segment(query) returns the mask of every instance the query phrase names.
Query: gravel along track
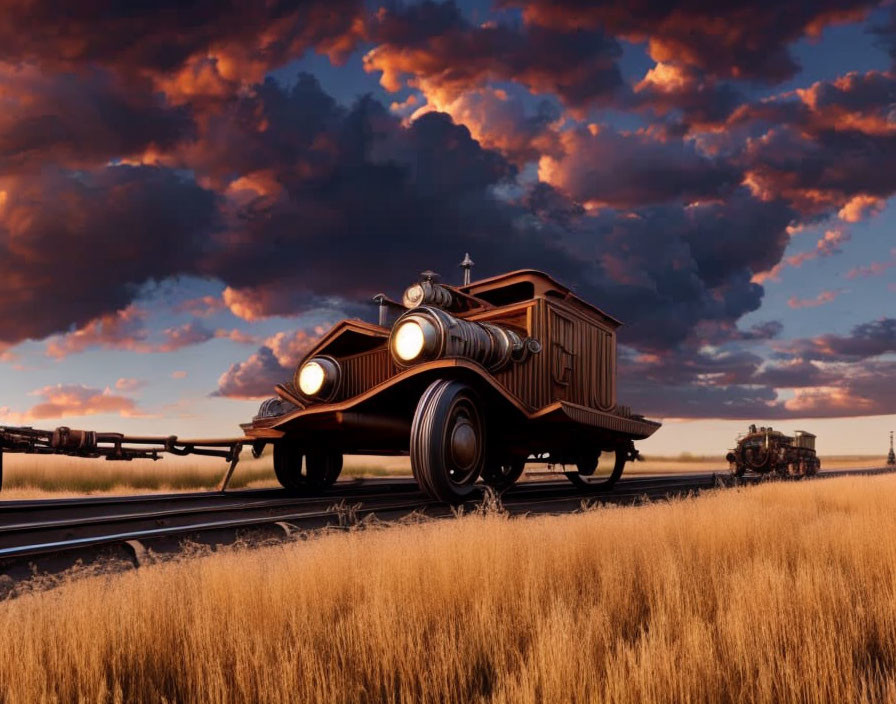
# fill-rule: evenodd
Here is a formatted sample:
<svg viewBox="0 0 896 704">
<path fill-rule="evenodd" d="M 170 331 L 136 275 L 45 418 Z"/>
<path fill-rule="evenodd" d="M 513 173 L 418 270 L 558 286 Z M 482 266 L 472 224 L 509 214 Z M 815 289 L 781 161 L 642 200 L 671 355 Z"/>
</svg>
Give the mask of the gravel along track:
<svg viewBox="0 0 896 704">
<path fill-rule="evenodd" d="M 115 561 L 138 566 L 152 554 L 177 552 L 186 541 L 212 546 L 231 543 L 239 539 L 287 537 L 293 532 L 332 526 L 349 526 L 371 516 L 389 522 L 416 513 L 432 517 L 451 516 L 453 509 L 428 499 L 411 479 L 360 479 L 338 482 L 322 496 L 300 496 L 281 489 L 271 489 L 87 498 L 0 502 L 0 588 L 40 573 L 57 573 L 90 561 Z M 625 505 L 666 498 L 732 484 L 727 471 L 703 473 L 623 477 L 612 491 L 587 494 L 563 478 L 520 482 L 500 496 L 504 508 L 512 514 L 560 513 L 579 510 L 584 500 Z M 860 470 L 821 472 L 820 478 L 859 473 L 885 473 L 888 468 L 871 468 Z M 757 476 L 736 480 L 740 485 L 765 481 Z M 469 502 L 464 508 L 474 508 L 482 498 Z"/>
</svg>

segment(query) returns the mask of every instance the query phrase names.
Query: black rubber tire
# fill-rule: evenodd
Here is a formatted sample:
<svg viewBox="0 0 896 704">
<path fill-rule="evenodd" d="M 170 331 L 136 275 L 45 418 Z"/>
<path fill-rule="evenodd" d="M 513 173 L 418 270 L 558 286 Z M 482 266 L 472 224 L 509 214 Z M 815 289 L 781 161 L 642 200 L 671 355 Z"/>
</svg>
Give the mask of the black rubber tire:
<svg viewBox="0 0 896 704">
<path fill-rule="evenodd" d="M 276 479 L 285 489 L 294 490 L 300 490 L 307 487 L 306 477 L 303 473 L 303 455 L 301 447 L 296 443 L 288 441 L 275 442 L 273 449 L 273 463 Z"/>
<path fill-rule="evenodd" d="M 496 458 L 487 462 L 482 474 L 482 480 L 486 485 L 499 490 L 505 489 L 513 485 L 523 473 L 525 469 L 526 458 L 505 453 L 502 457 Z"/>
<path fill-rule="evenodd" d="M 597 467 L 598 460 L 595 459 L 592 467 L 592 453 L 583 453 L 577 463 L 578 472 L 565 472 L 565 475 L 574 486 L 587 491 L 606 491 L 611 489 L 622 475 L 627 459 L 627 453 L 621 449 L 616 452 L 614 465 L 610 475 L 604 479 L 593 479 L 592 477 Z"/>
<path fill-rule="evenodd" d="M 482 471 L 485 461 L 485 430 L 480 413 L 480 400 L 474 389 L 468 385 L 455 380 L 436 380 L 425 390 L 418 403 L 411 426 L 410 455 L 412 470 L 422 490 L 436 500 L 454 504 L 462 503 L 475 489 L 475 483 Z M 472 448 L 463 446 L 464 439 L 472 443 Z"/>
<path fill-rule="evenodd" d="M 338 452 L 327 450 L 308 450 L 305 459 L 307 479 L 309 486 L 313 488 L 324 488 L 332 486 L 338 478 L 343 468 L 343 455 Z"/>
</svg>

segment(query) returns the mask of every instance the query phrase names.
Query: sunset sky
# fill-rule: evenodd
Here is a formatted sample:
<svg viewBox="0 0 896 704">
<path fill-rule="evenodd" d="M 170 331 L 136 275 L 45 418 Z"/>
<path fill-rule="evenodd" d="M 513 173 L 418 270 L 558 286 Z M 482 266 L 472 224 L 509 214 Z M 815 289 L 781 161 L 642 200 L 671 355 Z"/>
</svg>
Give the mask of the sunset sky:
<svg viewBox="0 0 896 704">
<path fill-rule="evenodd" d="M 457 282 L 465 251 L 475 260 L 474 279 L 521 267 L 543 269 L 625 323 L 620 335 L 620 401 L 666 423 L 644 451 L 722 453 L 747 421 L 816 431 L 822 453 L 886 452 L 886 431 L 896 427 L 896 67 L 896 4 L 839 0 L 732 3 L 555 0 L 386 4 L 338 0 L 259 2 L 83 2 L 61 15 L 55 2 L 7 3 L 0 14 L 0 423 L 199 435 L 232 435 L 324 330 L 342 317 L 376 318 L 369 297 L 382 290 L 395 297 L 426 268 Z"/>
</svg>

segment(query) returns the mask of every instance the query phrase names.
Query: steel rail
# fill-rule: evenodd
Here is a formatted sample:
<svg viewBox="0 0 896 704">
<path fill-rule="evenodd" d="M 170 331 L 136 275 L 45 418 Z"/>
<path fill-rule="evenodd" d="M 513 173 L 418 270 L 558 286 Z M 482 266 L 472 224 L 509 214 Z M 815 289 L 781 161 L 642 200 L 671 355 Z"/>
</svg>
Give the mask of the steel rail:
<svg viewBox="0 0 896 704">
<path fill-rule="evenodd" d="M 100 512 L 89 516 L 0 524 L 0 572 L 24 559 L 134 542 L 152 542 L 161 538 L 188 537 L 223 531 L 231 534 L 244 529 L 277 529 L 282 534 L 292 530 L 338 524 L 341 519 L 336 505 L 348 506 L 356 518 L 372 515 L 397 517 L 421 510 L 431 516 L 452 515 L 449 508 L 425 498 L 411 479 L 405 480 L 375 480 L 362 485 L 367 491 L 358 491 L 360 485 L 353 482 L 338 483 L 328 494 L 317 496 L 285 496 L 282 490 L 252 490 L 232 493 L 176 494 L 166 496 L 164 500 L 182 503 L 178 508 L 113 514 Z M 674 496 L 719 486 L 720 473 L 709 472 L 696 474 L 635 476 L 621 480 L 614 491 L 586 493 L 564 481 L 532 481 L 519 483 L 501 495 L 502 504 L 512 513 L 548 513 L 570 503 L 574 507 L 594 498 L 604 503 L 633 503 L 643 498 L 654 499 Z M 819 478 L 894 472 L 891 467 L 822 472 Z M 94 510 L 115 507 L 116 503 L 93 500 L 86 505 Z M 44 501 L 18 502 L 20 509 L 41 507 Z M 141 506 L 137 497 L 116 497 L 127 501 L 118 505 Z M 737 480 L 738 485 L 760 483 L 763 476 Z M 103 531 L 93 535 L 83 534 L 96 527 Z M 58 499 L 54 506 L 71 508 L 74 504 L 60 504 Z M 406 500 L 400 500 L 395 493 L 408 495 Z M 189 505 L 196 502 L 213 501 L 204 505 Z M 169 523 L 177 519 L 184 521 L 176 526 Z"/>
</svg>

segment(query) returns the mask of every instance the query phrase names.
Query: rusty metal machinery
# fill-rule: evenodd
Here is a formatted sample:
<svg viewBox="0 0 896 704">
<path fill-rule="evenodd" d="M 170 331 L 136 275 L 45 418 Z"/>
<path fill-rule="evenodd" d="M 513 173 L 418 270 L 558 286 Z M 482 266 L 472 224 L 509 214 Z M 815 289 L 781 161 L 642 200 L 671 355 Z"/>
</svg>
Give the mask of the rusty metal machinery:
<svg viewBox="0 0 896 704">
<path fill-rule="evenodd" d="M 3 453 L 18 453 L 48 455 L 52 454 L 86 458 L 104 458 L 111 461 L 130 461 L 136 459 L 160 460 L 163 453 L 179 456 L 194 455 L 220 457 L 231 464 L 220 488 L 225 488 L 235 468 L 244 445 L 251 444 L 255 455 L 259 455 L 264 445 L 263 441 L 246 437 L 218 439 L 180 439 L 176 436 L 130 436 L 120 433 L 80 430 L 62 426 L 50 431 L 28 427 L 0 426 L 0 486 L 2 486 Z"/>
<path fill-rule="evenodd" d="M 792 437 L 770 427 L 758 427 L 751 425 L 747 434 L 738 439 L 737 446 L 726 455 L 726 461 L 729 462 L 731 473 L 738 478 L 748 472 L 763 474 L 775 473 L 782 476 L 811 476 L 817 473 L 821 465 L 815 450 L 815 435 L 804 431 L 796 431 Z"/>
</svg>

